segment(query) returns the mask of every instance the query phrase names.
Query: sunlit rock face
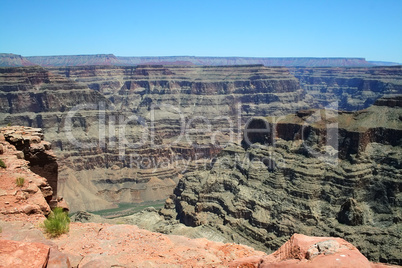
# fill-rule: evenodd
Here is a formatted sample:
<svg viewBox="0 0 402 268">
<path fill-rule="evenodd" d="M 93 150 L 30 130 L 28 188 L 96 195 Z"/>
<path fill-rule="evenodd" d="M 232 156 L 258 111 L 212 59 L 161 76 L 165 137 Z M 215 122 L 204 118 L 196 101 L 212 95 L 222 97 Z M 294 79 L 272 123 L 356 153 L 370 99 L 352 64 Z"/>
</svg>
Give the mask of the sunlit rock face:
<svg viewBox="0 0 402 268">
<path fill-rule="evenodd" d="M 300 75 L 283 67 L 265 67 L 261 65 L 225 66 L 170 66 L 155 65 L 134 67 L 106 66 L 51 67 L 47 69 L 39 67 L 0 68 L 0 118 L 1 122 L 43 128 L 47 140 L 51 142 L 60 161 L 59 170 L 59 191 L 69 202 L 72 210 L 96 210 L 115 207 L 117 203 L 129 203 L 164 199 L 172 192 L 182 173 L 210 166 L 214 158 L 226 144 L 242 141 L 242 131 L 252 118 L 263 116 L 280 116 L 309 108 L 323 107 L 345 94 L 333 94 L 331 83 L 327 83 L 327 93 L 318 98 L 314 86 L 306 89 L 304 80 L 308 69 L 297 69 Z M 349 100 L 356 96 L 357 102 L 369 103 L 378 96 L 400 90 L 396 85 L 401 82 L 400 68 L 375 68 L 377 74 L 371 76 L 370 81 L 377 79 L 378 83 L 372 82 L 364 94 L 350 94 Z M 373 73 L 363 68 L 340 69 L 329 69 L 340 77 Z M 90 59 L 105 61 L 115 59 L 106 55 Z M 317 72 L 322 75 L 321 69 L 312 69 L 312 78 Z M 344 92 L 356 90 L 360 92 L 361 88 L 349 87 Z M 344 102 L 339 101 L 341 110 Z"/>
<path fill-rule="evenodd" d="M 319 67 L 315 68 L 307 67 L 300 67 L 290 68 L 290 72 L 297 77 L 300 82 L 301 87 L 305 90 L 307 95 L 312 97 L 312 102 L 318 104 L 323 107 L 335 101 L 340 110 L 353 111 L 360 110 L 368 107 L 374 103 L 377 99 L 385 95 L 392 94 L 402 94 L 402 66 L 397 66 L 382 67 L 366 68 L 360 68 L 340 67 L 336 68 L 326 67 Z"/>
<path fill-rule="evenodd" d="M 70 204 L 71 210 L 96 210 L 115 207 L 117 203 L 130 203 L 165 199 L 172 192 L 182 173 L 210 165 L 211 160 L 227 142 L 234 142 L 241 139 L 241 130 L 245 122 L 253 116 L 272 114 L 282 114 L 309 107 L 303 100 L 303 93 L 296 78 L 284 68 L 269 68 L 258 65 L 246 66 L 222 67 L 145 66 L 137 67 L 109 67 L 99 66 L 54 68 L 49 70 L 40 67 L 2 68 L 0 78 L 2 111 L 1 118 L 5 124 L 9 123 L 43 128 L 47 140 L 52 141 L 54 150 L 60 158 L 58 190 Z"/>
<path fill-rule="evenodd" d="M 57 184 L 58 174 L 56 157 L 51 149 L 51 144 L 43 140 L 43 134 L 41 129 L 19 126 L 0 127 L 0 158 L 3 164 L 0 170 L 0 200 L 1 204 L 0 213 L 0 220 L 13 220 L 32 221 L 43 220 L 45 216 L 49 214 L 52 208 L 59 206 L 68 210 L 68 206 L 63 202 L 61 198 L 57 198 Z"/>
<path fill-rule="evenodd" d="M 182 178 L 162 213 L 168 219 L 177 219 L 189 226 L 207 226 L 224 234 L 226 239 L 268 250 L 277 248 L 295 232 L 318 236 L 337 236 L 352 242 L 371 260 L 400 264 L 401 241 L 402 179 L 401 169 L 402 165 L 402 96 L 379 99 L 373 107 L 356 112 L 339 112 L 332 110 L 315 110 L 303 111 L 285 117 L 273 124 L 273 118 L 259 119 L 250 124 L 251 129 L 246 129 L 242 145 L 227 146 L 219 155 L 210 170 L 188 173 Z"/>
</svg>

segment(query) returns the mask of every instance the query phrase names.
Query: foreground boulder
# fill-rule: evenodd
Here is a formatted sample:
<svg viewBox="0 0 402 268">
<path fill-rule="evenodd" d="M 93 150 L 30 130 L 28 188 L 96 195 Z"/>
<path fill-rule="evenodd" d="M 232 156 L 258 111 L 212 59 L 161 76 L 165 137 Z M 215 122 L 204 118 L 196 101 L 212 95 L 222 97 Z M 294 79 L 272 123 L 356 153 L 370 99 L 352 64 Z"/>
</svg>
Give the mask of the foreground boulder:
<svg viewBox="0 0 402 268">
<path fill-rule="evenodd" d="M 294 234 L 291 238 L 274 253 L 262 258 L 247 258 L 238 260 L 234 262 L 232 267 L 257 267 L 261 268 L 288 267 L 307 267 L 311 268 L 315 267 L 319 268 L 324 267 L 353 267 L 366 268 L 375 267 L 388 267 L 381 264 L 374 264 L 369 262 L 367 258 L 362 255 L 356 247 L 340 238 L 326 237 L 312 237 L 299 234 Z"/>
</svg>

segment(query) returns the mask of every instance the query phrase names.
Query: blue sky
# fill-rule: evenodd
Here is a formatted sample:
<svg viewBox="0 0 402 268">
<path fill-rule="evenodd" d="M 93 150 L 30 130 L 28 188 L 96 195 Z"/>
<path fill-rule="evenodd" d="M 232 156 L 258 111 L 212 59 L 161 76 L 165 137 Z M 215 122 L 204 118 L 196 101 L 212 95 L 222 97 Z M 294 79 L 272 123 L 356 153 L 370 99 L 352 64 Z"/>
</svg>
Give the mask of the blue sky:
<svg viewBox="0 0 402 268">
<path fill-rule="evenodd" d="M 137 0 L 91 1 L 0 0 L 0 52 L 20 54 L 24 56 L 45 55 L 62 55 L 112 53 L 118 56 L 173 56 L 177 55 L 208 56 L 294 57 L 364 57 L 368 60 L 378 60 L 402 62 L 402 0 L 371 0 L 295 1 L 257 1 L 217 0 L 211 1 Z"/>
</svg>

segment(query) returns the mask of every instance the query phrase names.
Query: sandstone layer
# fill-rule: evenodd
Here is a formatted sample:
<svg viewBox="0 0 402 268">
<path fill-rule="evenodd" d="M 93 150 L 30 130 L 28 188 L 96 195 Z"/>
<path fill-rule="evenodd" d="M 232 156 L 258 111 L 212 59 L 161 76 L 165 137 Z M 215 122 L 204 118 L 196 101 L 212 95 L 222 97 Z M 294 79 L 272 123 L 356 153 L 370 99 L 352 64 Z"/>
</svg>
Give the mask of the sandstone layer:
<svg viewBox="0 0 402 268">
<path fill-rule="evenodd" d="M 0 53 L 0 67 L 12 67 L 29 66 L 36 65 L 27 59 L 26 58 L 21 56 L 22 55 L 18 55 L 10 53 Z"/>
<path fill-rule="evenodd" d="M 50 251 L 49 247 L 43 244 L 39 243 L 28 243 L 5 240 L 0 240 L 0 267 L 44 267 L 48 264 L 49 252 Z"/>
<path fill-rule="evenodd" d="M 0 198 L 1 210 L 0 219 L 4 220 L 21 219 L 38 220 L 49 214 L 51 208 L 60 207 L 68 211 L 68 206 L 61 196 L 57 196 L 58 165 L 50 143 L 43 140 L 43 135 L 42 130 L 28 127 L 16 126 L 9 126 L 0 129 L 0 158 L 4 164 L 4 168 L 0 168 Z"/>
<path fill-rule="evenodd" d="M 226 146 L 210 170 L 188 173 L 180 181 L 172 196 L 167 202 L 161 213 L 169 221 L 173 222 L 177 219 L 188 226 L 207 226 L 215 232 L 220 233 L 229 241 L 234 241 L 266 250 L 275 250 L 295 232 L 317 236 L 337 236 L 354 243 L 369 260 L 400 264 L 402 259 L 401 236 L 402 195 L 401 191 L 402 101 L 400 96 L 378 100 L 376 105 L 362 111 L 351 113 L 338 113 L 334 111 L 308 111 L 285 117 L 275 124 L 271 124 L 272 117 L 265 120 L 268 131 L 255 133 L 255 129 L 265 130 L 254 124 L 251 134 L 244 139 L 242 145 Z M 252 143 L 245 143 L 246 138 Z"/>
</svg>

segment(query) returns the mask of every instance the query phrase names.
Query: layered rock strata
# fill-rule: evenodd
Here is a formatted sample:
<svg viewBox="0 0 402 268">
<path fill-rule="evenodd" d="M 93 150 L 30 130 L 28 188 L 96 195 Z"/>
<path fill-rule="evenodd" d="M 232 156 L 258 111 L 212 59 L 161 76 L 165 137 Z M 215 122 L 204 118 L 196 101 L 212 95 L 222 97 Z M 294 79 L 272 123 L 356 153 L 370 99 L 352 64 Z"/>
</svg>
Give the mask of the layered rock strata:
<svg viewBox="0 0 402 268">
<path fill-rule="evenodd" d="M 296 232 L 308 235 L 341 237 L 354 243 L 369 260 L 401 264 L 401 234 L 402 196 L 401 192 L 402 126 L 401 96 L 378 100 L 377 104 L 366 110 L 352 113 L 338 113 L 334 111 L 304 112 L 282 118 L 276 124 L 272 124 L 272 118 L 265 119 L 268 130 L 257 124 L 246 134 L 242 146 L 234 145 L 225 147 L 210 171 L 200 171 L 187 174 L 180 181 L 172 197 L 161 212 L 169 222 L 176 218 L 188 226 L 207 226 L 226 237 L 227 241 L 234 241 L 269 250 L 277 249 L 289 236 Z"/>
<path fill-rule="evenodd" d="M 97 66 L 60 67 L 48 70 L 40 67 L 0 68 L 0 120 L 7 123 L 43 128 L 60 160 L 58 191 L 70 202 L 72 211 L 83 210 L 96 210 L 116 207 L 116 203 L 131 203 L 164 199 L 171 193 L 181 174 L 185 172 L 208 167 L 225 144 L 232 142 L 240 142 L 242 130 L 251 118 L 270 115 L 280 116 L 311 107 L 325 107 L 332 101 L 347 98 L 348 102 L 340 101 L 338 107 L 342 110 L 365 106 L 384 94 L 399 92 L 401 80 L 400 68 L 307 68 L 299 68 L 292 72 L 300 79 L 301 83 L 284 67 L 271 68 L 260 65 L 234 66 L 158 66 L 133 67 Z M 325 87 L 321 95 L 316 94 L 317 83 Z"/>
<path fill-rule="evenodd" d="M 319 106 L 323 107 L 331 103 L 336 102 L 339 110 L 355 111 L 367 108 L 371 105 L 379 98 L 385 95 L 392 94 L 402 94 L 402 66 L 392 66 L 388 67 L 360 68 L 331 68 L 327 67 L 307 68 L 309 67 L 290 68 L 291 73 L 300 81 L 301 87 L 305 90 L 307 95 L 312 97 L 312 103 L 318 104 Z M 311 105 L 316 107 L 318 105 Z"/>
<path fill-rule="evenodd" d="M 128 203 L 164 199 L 171 193 L 183 171 L 196 169 L 205 165 L 220 151 L 221 143 L 238 139 L 244 121 L 253 115 L 280 114 L 308 107 L 301 99 L 303 95 L 295 78 L 285 69 L 259 66 L 214 67 L 175 67 L 153 66 L 131 67 L 111 67 L 92 66 L 86 67 L 56 68 L 50 72 L 39 67 L 1 69 L 1 84 L 2 119 L 6 122 L 44 128 L 48 140 L 53 140 L 53 147 L 60 158 L 59 191 L 71 204 L 71 210 L 96 210 L 114 207 L 116 203 Z"/>
</svg>

